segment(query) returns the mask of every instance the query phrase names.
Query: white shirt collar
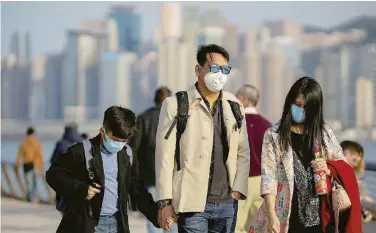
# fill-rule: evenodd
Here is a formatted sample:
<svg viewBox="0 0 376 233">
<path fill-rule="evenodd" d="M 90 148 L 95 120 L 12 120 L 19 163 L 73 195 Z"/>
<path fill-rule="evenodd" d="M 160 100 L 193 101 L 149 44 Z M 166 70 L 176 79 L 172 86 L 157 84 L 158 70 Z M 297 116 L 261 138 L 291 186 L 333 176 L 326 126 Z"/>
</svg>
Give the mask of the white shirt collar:
<svg viewBox="0 0 376 233">
<path fill-rule="evenodd" d="M 252 107 L 246 107 L 244 110 L 245 114 L 258 114 L 256 108 Z"/>
</svg>

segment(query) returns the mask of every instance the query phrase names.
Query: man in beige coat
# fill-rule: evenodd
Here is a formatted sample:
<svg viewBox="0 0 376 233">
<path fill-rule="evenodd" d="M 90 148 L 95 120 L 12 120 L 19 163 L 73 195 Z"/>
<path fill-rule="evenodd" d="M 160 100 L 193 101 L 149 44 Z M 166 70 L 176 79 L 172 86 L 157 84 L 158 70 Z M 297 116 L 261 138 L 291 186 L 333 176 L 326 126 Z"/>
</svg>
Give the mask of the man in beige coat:
<svg viewBox="0 0 376 233">
<path fill-rule="evenodd" d="M 168 217 L 173 217 L 177 220 L 179 232 L 221 232 L 225 233 L 234 232 L 237 212 L 237 200 L 246 200 L 248 188 L 248 178 L 250 163 L 250 155 L 246 125 L 244 118 L 244 108 L 236 97 L 230 93 L 222 91 L 231 69 L 228 65 L 229 55 L 225 49 L 217 45 L 200 46 L 197 53 L 197 64 L 194 69 L 199 81 L 187 92 L 189 105 L 188 118 L 185 131 L 181 136 L 178 160 L 175 156 L 176 142 L 176 126 L 167 134 L 178 112 L 178 105 L 176 96 L 169 97 L 163 103 L 161 110 L 156 140 L 156 198 L 159 209 L 159 218 L 160 224 L 165 225 Z M 234 108 L 238 110 L 238 116 L 234 115 Z"/>
</svg>

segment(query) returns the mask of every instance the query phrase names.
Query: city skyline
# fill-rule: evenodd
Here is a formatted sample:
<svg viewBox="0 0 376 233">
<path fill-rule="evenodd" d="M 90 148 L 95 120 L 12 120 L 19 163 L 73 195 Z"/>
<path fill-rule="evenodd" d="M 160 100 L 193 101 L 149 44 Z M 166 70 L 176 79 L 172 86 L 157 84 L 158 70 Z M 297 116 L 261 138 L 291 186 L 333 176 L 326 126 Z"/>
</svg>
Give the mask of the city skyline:
<svg viewBox="0 0 376 233">
<path fill-rule="evenodd" d="M 109 14 L 111 5 L 134 5 L 140 14 L 142 19 L 141 26 L 141 35 L 144 42 L 151 38 L 156 28 L 160 22 L 160 13 L 159 9 L 163 2 L 1 2 L 2 28 L 2 40 L 1 47 L 3 54 L 9 53 L 9 49 L 11 34 L 19 30 L 29 32 L 32 39 L 31 44 L 31 52 L 33 56 L 61 52 L 65 43 L 65 34 L 67 29 L 77 29 L 81 21 L 103 19 Z M 211 5 L 215 5 L 226 17 L 231 23 L 237 25 L 242 32 L 246 25 L 259 25 L 266 20 L 283 19 L 295 20 L 305 25 L 312 25 L 326 28 L 335 26 L 357 16 L 364 15 L 371 15 L 376 16 L 374 10 L 376 7 L 376 2 L 198 2 L 193 4 L 198 5 L 201 11 Z M 189 3 L 183 2 L 184 5 Z M 90 10 L 86 10 L 89 6 Z"/>
</svg>

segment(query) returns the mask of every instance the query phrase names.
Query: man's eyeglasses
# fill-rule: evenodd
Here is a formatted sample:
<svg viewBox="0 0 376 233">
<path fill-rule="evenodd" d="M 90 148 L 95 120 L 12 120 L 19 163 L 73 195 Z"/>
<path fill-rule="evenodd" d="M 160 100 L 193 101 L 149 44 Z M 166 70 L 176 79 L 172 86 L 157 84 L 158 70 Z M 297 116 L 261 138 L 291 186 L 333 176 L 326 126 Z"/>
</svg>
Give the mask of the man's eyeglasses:
<svg viewBox="0 0 376 233">
<path fill-rule="evenodd" d="M 220 71 L 221 70 L 223 74 L 229 74 L 231 70 L 231 67 L 229 66 L 223 66 L 213 65 L 209 65 L 210 72 L 216 73 Z"/>
</svg>

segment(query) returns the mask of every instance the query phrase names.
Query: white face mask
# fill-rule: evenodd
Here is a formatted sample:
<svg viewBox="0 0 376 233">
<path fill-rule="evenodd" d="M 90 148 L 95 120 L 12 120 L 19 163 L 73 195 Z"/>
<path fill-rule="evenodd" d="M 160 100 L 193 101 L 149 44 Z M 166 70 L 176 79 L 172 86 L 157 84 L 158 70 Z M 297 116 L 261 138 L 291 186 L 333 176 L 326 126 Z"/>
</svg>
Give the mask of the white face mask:
<svg viewBox="0 0 376 233">
<path fill-rule="evenodd" d="M 227 81 L 228 77 L 227 75 L 222 73 L 222 71 L 218 71 L 217 73 L 209 72 L 207 73 L 201 66 L 201 68 L 206 74 L 205 73 L 204 79 L 206 86 L 211 92 L 218 92 L 222 90 L 225 85 Z"/>
</svg>

